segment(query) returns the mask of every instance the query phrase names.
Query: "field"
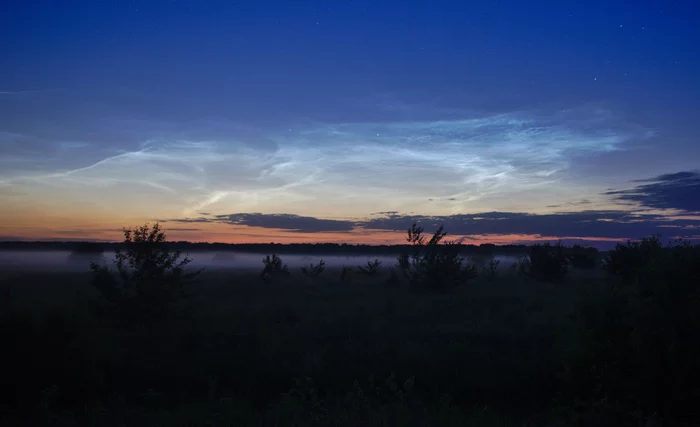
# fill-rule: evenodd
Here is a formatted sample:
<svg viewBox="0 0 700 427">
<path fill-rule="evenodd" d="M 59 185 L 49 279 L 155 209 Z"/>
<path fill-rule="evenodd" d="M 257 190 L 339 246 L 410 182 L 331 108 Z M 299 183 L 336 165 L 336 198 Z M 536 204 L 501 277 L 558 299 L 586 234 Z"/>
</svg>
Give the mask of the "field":
<svg viewBox="0 0 700 427">
<path fill-rule="evenodd" d="M 459 287 L 436 291 L 412 287 L 402 278 L 391 277 L 386 267 L 373 277 L 356 273 L 341 282 L 339 269 L 328 269 L 314 279 L 298 273 L 262 281 L 258 272 L 217 270 L 202 273 L 191 287 L 191 297 L 178 301 L 170 316 L 147 326 L 116 324 L 94 309 L 101 296 L 91 284 L 92 273 L 2 270 L 0 288 L 4 295 L 0 325 L 3 347 L 2 425 L 100 425 L 109 426 L 198 425 L 221 426 L 449 426 L 694 425 L 689 401 L 699 393 L 686 390 L 697 378 L 697 343 L 685 338 L 696 335 L 697 315 L 689 308 L 673 305 L 684 317 L 685 326 L 672 322 L 670 314 L 657 312 L 674 301 L 629 310 L 638 300 L 626 294 L 599 268 L 586 270 L 568 269 L 565 280 L 538 281 L 504 268 L 494 277 L 480 276 Z M 660 356 L 649 359 L 644 351 L 671 342 L 675 348 L 659 348 Z M 643 330 L 639 327 L 661 319 L 672 323 Z"/>
</svg>

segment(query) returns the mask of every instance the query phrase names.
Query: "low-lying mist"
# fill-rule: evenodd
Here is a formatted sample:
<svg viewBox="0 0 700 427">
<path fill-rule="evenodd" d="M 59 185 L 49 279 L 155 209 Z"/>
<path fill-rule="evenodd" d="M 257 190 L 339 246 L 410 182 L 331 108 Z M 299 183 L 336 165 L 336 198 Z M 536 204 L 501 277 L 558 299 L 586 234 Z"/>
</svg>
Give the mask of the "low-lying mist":
<svg viewBox="0 0 700 427">
<path fill-rule="evenodd" d="M 57 269 L 69 271 L 88 271 L 90 262 L 111 265 L 114 258 L 114 252 L 105 252 L 101 254 L 93 254 L 75 253 L 68 251 L 0 251 L 0 268 L 6 269 L 35 268 Z M 193 268 L 204 268 L 209 270 L 228 269 L 235 269 L 242 270 L 263 268 L 262 259 L 268 254 L 260 253 L 230 252 L 194 252 L 187 256 L 193 260 L 189 266 Z M 368 255 L 325 255 L 284 254 L 279 255 L 291 270 L 324 260 L 327 268 L 340 268 L 347 266 L 363 265 L 378 258 L 382 263 L 382 267 L 393 267 L 397 262 L 396 256 L 366 254 Z M 512 255 L 495 255 L 494 259 L 501 261 L 500 266 L 508 266 L 519 258 Z M 468 255 L 464 256 L 469 259 Z"/>
</svg>

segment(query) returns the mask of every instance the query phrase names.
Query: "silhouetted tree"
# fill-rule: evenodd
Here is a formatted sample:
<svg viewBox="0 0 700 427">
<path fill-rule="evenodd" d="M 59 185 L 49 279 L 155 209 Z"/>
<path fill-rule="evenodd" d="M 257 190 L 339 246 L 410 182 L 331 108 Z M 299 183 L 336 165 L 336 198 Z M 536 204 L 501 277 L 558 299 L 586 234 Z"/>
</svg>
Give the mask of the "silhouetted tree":
<svg viewBox="0 0 700 427">
<path fill-rule="evenodd" d="M 147 224 L 139 227 L 123 229 L 124 237 L 123 248 L 117 249 L 114 260 L 115 270 L 105 265 L 90 263 L 93 274 L 92 284 L 97 289 L 110 313 L 120 320 L 142 324 L 149 324 L 166 316 L 177 301 L 187 296 L 186 288 L 203 270 L 186 273 L 185 268 L 192 260 L 177 251 L 170 251 L 166 245 L 166 234 L 157 223 L 151 227 Z"/>
<path fill-rule="evenodd" d="M 464 266 L 464 259 L 460 256 L 461 244 L 451 241 L 441 245 L 440 243 L 447 233 L 443 231 L 443 225 L 438 229 L 426 244 L 423 234 L 423 228 L 413 224 L 408 231 L 407 240 L 414 249 L 411 255 L 404 253 L 398 257 L 398 267 L 413 285 L 436 289 L 446 289 L 466 282 L 477 276 L 476 266 Z"/>
<path fill-rule="evenodd" d="M 563 280 L 566 276 L 568 268 L 568 262 L 563 244 L 559 241 L 556 245 L 552 245 L 548 242 L 542 245 L 537 244 L 531 247 L 528 255 L 529 261 L 529 276 L 535 280 L 546 281 L 558 281 Z"/>
<path fill-rule="evenodd" d="M 286 276 L 290 274 L 287 265 L 282 262 L 281 258 L 278 255 L 274 254 L 272 256 L 268 255 L 262 260 L 264 267 L 260 275 L 263 280 L 265 280 L 273 276 L 277 276 L 282 275 Z"/>
</svg>

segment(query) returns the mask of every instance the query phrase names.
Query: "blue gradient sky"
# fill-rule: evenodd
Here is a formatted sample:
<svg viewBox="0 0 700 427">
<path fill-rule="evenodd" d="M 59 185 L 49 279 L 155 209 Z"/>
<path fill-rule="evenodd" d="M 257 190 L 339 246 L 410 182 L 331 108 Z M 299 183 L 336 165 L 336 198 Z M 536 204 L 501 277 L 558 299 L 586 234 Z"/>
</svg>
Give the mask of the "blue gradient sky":
<svg viewBox="0 0 700 427">
<path fill-rule="evenodd" d="M 451 223 L 453 234 L 477 241 L 508 242 L 555 238 L 613 241 L 657 231 L 669 236 L 698 237 L 700 186 L 700 30 L 697 25 L 700 6 L 691 1 L 589 2 L 443 1 L 76 1 L 4 1 L 0 12 L 0 239 L 118 238 L 119 227 L 157 219 L 171 222 L 173 238 L 213 241 L 399 241 L 408 222 Z"/>
</svg>

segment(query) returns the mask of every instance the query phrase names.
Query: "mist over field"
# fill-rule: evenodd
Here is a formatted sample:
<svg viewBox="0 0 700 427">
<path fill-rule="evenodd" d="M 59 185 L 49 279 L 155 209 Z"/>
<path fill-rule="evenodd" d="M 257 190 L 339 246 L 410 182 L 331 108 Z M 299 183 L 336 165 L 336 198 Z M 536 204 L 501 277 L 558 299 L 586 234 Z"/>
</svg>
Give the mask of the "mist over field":
<svg viewBox="0 0 700 427">
<path fill-rule="evenodd" d="M 114 252 L 105 252 L 101 254 L 77 254 L 70 251 L 41 251 L 37 250 L 27 251 L 0 251 L 0 269 L 27 269 L 40 270 L 44 269 L 70 271 L 76 272 L 87 271 L 91 262 L 102 264 L 111 265 L 114 258 Z M 229 252 L 225 251 L 217 252 L 196 251 L 186 255 L 192 259 L 191 268 L 204 268 L 208 270 L 221 270 L 225 269 L 244 270 L 261 270 L 263 266 L 262 260 L 268 253 Z M 284 254 L 280 256 L 289 268 L 297 269 L 323 260 L 328 268 L 353 267 L 357 265 L 363 265 L 376 259 L 382 262 L 382 266 L 387 268 L 394 267 L 397 262 L 397 256 L 367 254 L 363 255 L 356 254 L 348 255 L 329 255 L 315 254 L 311 255 L 297 254 Z M 516 255 L 494 255 L 492 258 L 501 262 L 501 266 L 508 266 L 520 258 Z M 464 257 L 470 258 L 469 254 Z"/>
</svg>

